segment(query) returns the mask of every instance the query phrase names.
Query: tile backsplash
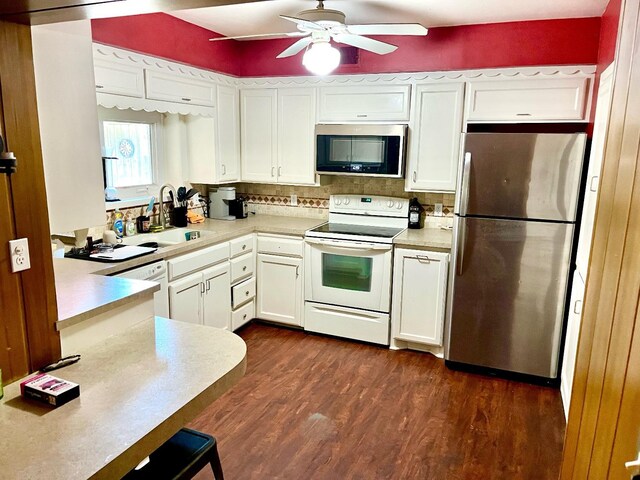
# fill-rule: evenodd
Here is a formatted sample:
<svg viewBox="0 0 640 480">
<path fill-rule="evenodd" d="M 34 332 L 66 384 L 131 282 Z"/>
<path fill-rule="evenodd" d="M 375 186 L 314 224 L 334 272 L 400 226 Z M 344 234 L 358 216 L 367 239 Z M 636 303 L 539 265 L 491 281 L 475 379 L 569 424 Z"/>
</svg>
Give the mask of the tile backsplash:
<svg viewBox="0 0 640 480">
<path fill-rule="evenodd" d="M 329 183 L 319 186 L 296 186 L 265 184 L 241 183 L 235 185 L 237 194 L 247 198 L 249 205 L 249 210 L 258 213 L 267 213 L 284 215 L 301 216 L 326 217 L 328 213 L 330 194 L 355 194 L 388 196 L 404 198 L 417 197 L 425 209 L 428 217 L 433 216 L 436 202 L 443 204 L 443 217 L 453 217 L 454 194 L 418 192 L 405 192 L 404 187 L 405 183 L 404 179 L 394 179 L 348 176 L 336 176 L 334 177 L 324 177 L 322 181 Z M 297 195 L 297 206 L 291 206 L 291 198 L 293 194 Z"/>
</svg>

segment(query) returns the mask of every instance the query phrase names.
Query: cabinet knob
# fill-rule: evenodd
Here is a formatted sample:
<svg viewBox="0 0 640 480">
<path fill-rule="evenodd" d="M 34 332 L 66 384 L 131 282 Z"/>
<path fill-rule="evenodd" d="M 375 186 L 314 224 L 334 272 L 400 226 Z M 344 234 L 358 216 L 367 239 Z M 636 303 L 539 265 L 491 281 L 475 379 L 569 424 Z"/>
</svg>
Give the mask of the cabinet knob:
<svg viewBox="0 0 640 480">
<path fill-rule="evenodd" d="M 243 269 L 241 270 L 246 271 L 247 270 L 247 266 L 243 266 Z"/>
<path fill-rule="evenodd" d="M 245 250 L 247 246 L 248 245 L 244 244 L 242 246 L 242 250 Z"/>
<path fill-rule="evenodd" d="M 244 314 L 243 317 L 243 319 L 246 319 L 247 318 L 247 314 Z"/>
<path fill-rule="evenodd" d="M 248 291 L 246 291 L 245 294 L 247 296 L 249 296 L 250 292 Z"/>
</svg>

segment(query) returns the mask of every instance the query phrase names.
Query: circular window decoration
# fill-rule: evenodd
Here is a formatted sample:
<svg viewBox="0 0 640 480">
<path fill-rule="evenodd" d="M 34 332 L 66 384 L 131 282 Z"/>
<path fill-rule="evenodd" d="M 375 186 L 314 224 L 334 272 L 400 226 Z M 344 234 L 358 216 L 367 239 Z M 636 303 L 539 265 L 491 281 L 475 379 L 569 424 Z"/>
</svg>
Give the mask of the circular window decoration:
<svg viewBox="0 0 640 480">
<path fill-rule="evenodd" d="M 121 156 L 125 158 L 130 158 L 134 155 L 135 151 L 135 147 L 133 143 L 130 139 L 122 139 L 119 144 L 118 149 Z"/>
</svg>

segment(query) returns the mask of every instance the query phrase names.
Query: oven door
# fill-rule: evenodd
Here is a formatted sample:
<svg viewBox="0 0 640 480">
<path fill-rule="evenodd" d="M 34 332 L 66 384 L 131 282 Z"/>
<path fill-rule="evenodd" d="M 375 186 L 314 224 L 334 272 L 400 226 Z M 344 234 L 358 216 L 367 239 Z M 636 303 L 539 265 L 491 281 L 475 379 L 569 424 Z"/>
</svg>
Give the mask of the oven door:
<svg viewBox="0 0 640 480">
<path fill-rule="evenodd" d="M 337 305 L 389 313 L 392 263 L 392 245 L 363 242 L 306 238 L 305 267 L 306 286 L 305 291 L 306 300 L 333 305 Z"/>
</svg>

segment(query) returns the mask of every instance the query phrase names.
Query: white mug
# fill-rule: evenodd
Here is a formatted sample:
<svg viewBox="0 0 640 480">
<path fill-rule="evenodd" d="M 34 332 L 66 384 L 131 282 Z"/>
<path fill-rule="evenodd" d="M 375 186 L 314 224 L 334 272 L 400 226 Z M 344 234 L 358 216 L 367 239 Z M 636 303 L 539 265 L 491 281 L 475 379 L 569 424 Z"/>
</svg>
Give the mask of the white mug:
<svg viewBox="0 0 640 480">
<path fill-rule="evenodd" d="M 115 245 L 116 243 L 120 243 L 123 239 L 118 238 L 115 232 L 111 230 L 105 230 L 103 233 L 102 239 L 104 244 L 108 244 Z"/>
</svg>

